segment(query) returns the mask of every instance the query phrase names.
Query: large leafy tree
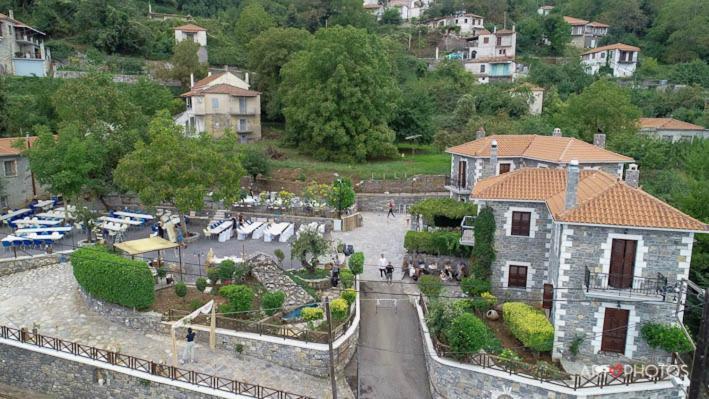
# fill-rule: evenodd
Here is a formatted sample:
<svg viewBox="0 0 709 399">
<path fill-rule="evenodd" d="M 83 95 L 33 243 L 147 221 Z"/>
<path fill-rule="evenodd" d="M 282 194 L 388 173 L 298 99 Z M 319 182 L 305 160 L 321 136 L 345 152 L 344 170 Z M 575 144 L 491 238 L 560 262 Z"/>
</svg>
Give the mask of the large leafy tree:
<svg viewBox="0 0 709 399">
<path fill-rule="evenodd" d="M 241 156 L 241 163 L 247 174 L 252 177 L 252 183 L 256 183 L 256 179 L 259 174 L 265 176 L 269 174 L 271 167 L 269 160 L 264 153 L 253 149 L 246 149 Z"/>
<path fill-rule="evenodd" d="M 280 70 L 289 61 L 293 54 L 306 48 L 311 38 L 311 34 L 307 30 L 292 28 L 272 28 L 263 32 L 249 43 L 248 49 L 249 69 L 255 72 L 255 88 L 260 91 L 264 109 L 268 117 L 272 119 L 282 119 L 282 103 L 278 95 L 278 87 L 281 81 Z"/>
<path fill-rule="evenodd" d="M 635 134 L 637 129 L 637 121 L 640 115 L 639 109 L 631 103 L 629 92 L 608 79 L 601 79 L 588 87 L 579 95 L 570 97 L 564 109 L 557 117 L 559 126 L 588 141 L 592 139 L 594 133 L 601 131 L 609 135 L 609 140 L 617 139 L 626 134 Z"/>
<path fill-rule="evenodd" d="M 238 158 L 238 144 L 234 134 L 227 134 L 222 138 L 216 140 L 206 136 L 195 138 L 185 138 L 181 127 L 174 124 L 168 112 L 162 111 L 150 122 L 148 142 L 139 141 L 133 151 L 120 160 L 115 172 L 115 181 L 124 189 L 137 193 L 142 203 L 149 207 L 165 203 L 175 206 L 182 216 L 190 210 L 201 210 L 204 205 L 204 199 L 210 191 L 214 200 L 232 203 L 240 197 L 240 180 L 245 174 Z M 182 224 L 186 236 L 185 223 Z"/>
<path fill-rule="evenodd" d="M 184 89 L 190 86 L 191 75 L 194 75 L 195 80 L 203 77 L 207 74 L 207 70 L 206 66 L 200 63 L 198 55 L 199 45 L 193 41 L 183 40 L 175 45 L 173 54 L 170 60 L 172 68 L 164 73 L 167 77 L 178 80 L 182 85 Z"/>
<path fill-rule="evenodd" d="M 697 58 L 706 60 L 709 55 L 709 25 L 707 21 L 709 17 L 709 3 L 704 0 L 668 0 L 663 4 L 653 25 L 648 34 L 651 44 L 648 48 L 651 54 L 666 61 L 673 62 L 690 61 Z"/>
<path fill-rule="evenodd" d="M 236 22 L 234 30 L 238 45 L 246 48 L 250 41 L 257 37 L 260 33 L 269 29 L 270 28 L 275 26 L 275 23 L 271 17 L 260 3 L 253 0 L 242 10 L 237 21 Z"/>
<path fill-rule="evenodd" d="M 282 69 L 283 80 L 280 93 L 283 99 L 286 122 L 286 138 L 288 142 L 322 160 L 362 161 L 373 158 L 389 157 L 397 153 L 393 143 L 395 136 L 389 125 L 399 93 L 388 57 L 384 53 L 384 46 L 379 38 L 362 30 L 350 27 L 334 27 L 319 30 L 307 49 L 295 55 Z"/>
</svg>

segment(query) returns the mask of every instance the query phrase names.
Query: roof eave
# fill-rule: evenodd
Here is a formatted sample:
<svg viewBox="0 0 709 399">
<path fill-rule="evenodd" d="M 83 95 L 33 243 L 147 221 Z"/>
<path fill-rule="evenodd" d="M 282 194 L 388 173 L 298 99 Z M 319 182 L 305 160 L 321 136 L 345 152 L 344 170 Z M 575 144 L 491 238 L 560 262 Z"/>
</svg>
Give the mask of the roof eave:
<svg viewBox="0 0 709 399">
<path fill-rule="evenodd" d="M 614 225 L 598 223 L 589 223 L 583 222 L 565 221 L 557 220 L 555 216 L 552 213 L 552 217 L 554 221 L 560 224 L 573 225 L 579 225 L 595 227 L 614 228 L 622 228 L 644 230 L 666 231 L 696 233 L 705 234 L 709 233 L 709 231 L 705 230 L 686 229 L 663 227 L 659 227 L 623 225 Z"/>
</svg>

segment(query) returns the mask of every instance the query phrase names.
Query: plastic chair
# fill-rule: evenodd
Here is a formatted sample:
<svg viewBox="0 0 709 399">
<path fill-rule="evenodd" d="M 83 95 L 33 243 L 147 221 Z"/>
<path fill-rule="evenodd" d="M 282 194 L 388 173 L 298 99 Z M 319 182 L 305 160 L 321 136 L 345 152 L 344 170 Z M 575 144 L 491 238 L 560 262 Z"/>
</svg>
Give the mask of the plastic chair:
<svg viewBox="0 0 709 399">
<path fill-rule="evenodd" d="M 23 239 L 22 242 L 23 247 L 28 248 L 26 249 L 31 249 L 34 243 L 33 240 L 29 239 Z"/>
<path fill-rule="evenodd" d="M 44 240 L 40 239 L 34 239 L 33 241 L 33 245 L 35 249 L 41 249 L 44 244 Z"/>
<path fill-rule="evenodd" d="M 10 241 L 2 241 L 2 245 L 5 250 L 8 251 L 9 251 L 10 247 L 12 246 L 12 242 Z"/>
</svg>

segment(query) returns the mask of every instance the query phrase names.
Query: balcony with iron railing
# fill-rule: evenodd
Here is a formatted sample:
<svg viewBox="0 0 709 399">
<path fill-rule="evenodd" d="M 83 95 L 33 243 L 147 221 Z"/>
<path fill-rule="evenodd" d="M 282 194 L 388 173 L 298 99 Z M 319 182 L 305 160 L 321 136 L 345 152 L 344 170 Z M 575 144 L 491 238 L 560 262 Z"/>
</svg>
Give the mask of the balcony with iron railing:
<svg viewBox="0 0 709 399">
<path fill-rule="evenodd" d="M 592 272 L 587 266 L 585 270 L 584 285 L 586 296 L 604 299 L 613 299 L 635 301 L 654 299 L 662 301 L 666 300 L 669 289 L 667 278 L 660 273 L 656 273 L 655 277 L 649 278 L 617 273 L 602 273 Z"/>
<path fill-rule="evenodd" d="M 471 188 L 468 187 L 469 182 L 464 179 L 460 179 L 456 178 L 454 179 L 450 177 L 446 177 L 445 182 L 444 188 L 450 191 L 455 194 L 471 194 Z"/>
</svg>

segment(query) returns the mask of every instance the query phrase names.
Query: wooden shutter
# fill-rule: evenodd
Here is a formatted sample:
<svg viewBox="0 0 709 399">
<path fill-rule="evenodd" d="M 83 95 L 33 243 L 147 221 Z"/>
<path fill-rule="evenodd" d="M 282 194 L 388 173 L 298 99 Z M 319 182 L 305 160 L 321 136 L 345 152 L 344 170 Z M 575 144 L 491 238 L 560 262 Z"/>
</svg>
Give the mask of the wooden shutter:
<svg viewBox="0 0 709 399">
<path fill-rule="evenodd" d="M 510 171 L 511 165 L 512 164 L 506 163 L 500 163 L 499 166 L 499 174 L 501 175 Z"/>
<path fill-rule="evenodd" d="M 508 287 L 526 288 L 527 284 L 527 266 L 510 265 L 509 268 Z"/>
<path fill-rule="evenodd" d="M 530 228 L 531 212 L 512 212 L 512 221 L 511 234 L 514 235 L 525 236 L 529 236 Z"/>
<path fill-rule="evenodd" d="M 605 312 L 602 336 L 601 351 L 608 352 L 624 353 L 627 335 L 627 330 L 629 315 L 629 310 L 612 308 L 606 308 Z"/>
<path fill-rule="evenodd" d="M 458 170 L 458 183 L 459 187 L 465 188 L 467 184 L 467 161 L 459 161 Z"/>
<path fill-rule="evenodd" d="M 553 298 L 553 285 L 551 284 L 544 284 L 543 291 L 543 302 L 542 304 L 544 309 L 550 309 L 552 308 Z"/>
<path fill-rule="evenodd" d="M 609 271 L 608 286 L 615 288 L 632 288 L 637 241 L 632 240 L 614 239 L 612 243 L 611 255 Z"/>
</svg>

